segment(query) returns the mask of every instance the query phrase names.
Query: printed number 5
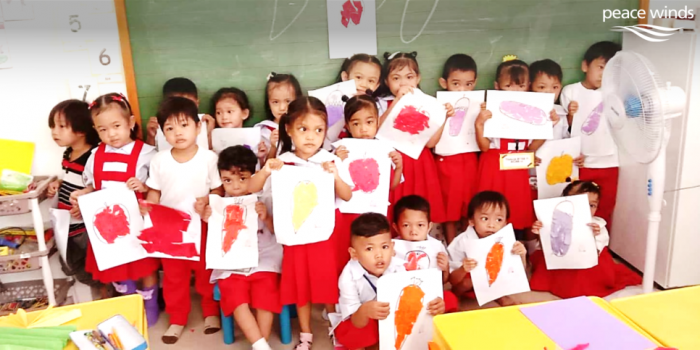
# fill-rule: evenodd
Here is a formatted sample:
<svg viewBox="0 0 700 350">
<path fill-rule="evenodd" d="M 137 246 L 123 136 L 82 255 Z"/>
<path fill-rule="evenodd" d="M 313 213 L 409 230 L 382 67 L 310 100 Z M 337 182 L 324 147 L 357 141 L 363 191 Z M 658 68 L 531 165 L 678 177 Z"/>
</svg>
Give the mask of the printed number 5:
<svg viewBox="0 0 700 350">
<path fill-rule="evenodd" d="M 105 66 L 109 65 L 111 63 L 111 59 L 110 56 L 105 54 L 106 49 L 103 49 L 100 54 L 99 59 L 101 64 Z"/>
<path fill-rule="evenodd" d="M 70 15 L 69 18 L 69 25 L 72 32 L 78 32 L 80 29 L 81 31 L 81 24 L 79 20 L 78 19 L 78 15 Z M 77 24 L 77 28 L 74 27 L 74 24 Z"/>
</svg>

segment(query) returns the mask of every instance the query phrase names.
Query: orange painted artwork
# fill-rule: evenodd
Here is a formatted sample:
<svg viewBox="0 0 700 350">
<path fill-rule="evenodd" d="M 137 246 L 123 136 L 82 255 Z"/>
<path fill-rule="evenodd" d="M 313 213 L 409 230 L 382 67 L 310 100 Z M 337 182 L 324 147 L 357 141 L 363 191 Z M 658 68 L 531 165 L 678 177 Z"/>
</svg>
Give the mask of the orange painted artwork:
<svg viewBox="0 0 700 350">
<path fill-rule="evenodd" d="M 500 272 L 503 263 L 504 253 L 504 245 L 500 242 L 496 242 L 492 247 L 487 255 L 486 259 L 485 268 L 487 272 L 489 281 L 489 286 L 493 285 L 497 278 Z"/>
<path fill-rule="evenodd" d="M 413 283 L 403 288 L 400 294 L 397 309 L 395 313 L 394 321 L 396 334 L 395 343 L 395 349 L 397 350 L 401 349 L 407 337 L 412 333 L 414 326 L 423 307 L 423 301 L 425 293 L 420 287 L 421 280 L 418 279 L 414 279 Z"/>
<path fill-rule="evenodd" d="M 242 230 L 246 229 L 245 223 L 246 219 L 246 207 L 238 204 L 233 204 L 225 207 L 224 212 L 224 217 L 222 237 L 222 256 L 228 253 L 237 239 Z"/>
</svg>

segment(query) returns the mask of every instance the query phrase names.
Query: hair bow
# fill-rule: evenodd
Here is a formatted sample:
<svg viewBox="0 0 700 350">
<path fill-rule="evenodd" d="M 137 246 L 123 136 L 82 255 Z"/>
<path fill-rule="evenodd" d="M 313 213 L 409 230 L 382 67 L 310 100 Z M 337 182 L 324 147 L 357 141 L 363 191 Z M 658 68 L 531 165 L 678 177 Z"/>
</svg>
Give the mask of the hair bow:
<svg viewBox="0 0 700 350">
<path fill-rule="evenodd" d="M 89 105 L 88 108 L 91 109 L 97 104 L 97 101 L 96 100 L 92 101 Z"/>
<path fill-rule="evenodd" d="M 502 60 L 502 62 L 506 62 L 518 59 L 519 58 L 515 55 L 505 55 Z"/>
<path fill-rule="evenodd" d="M 267 81 L 269 81 L 272 77 L 276 76 L 276 73 L 274 72 L 270 72 L 267 76 Z"/>
</svg>

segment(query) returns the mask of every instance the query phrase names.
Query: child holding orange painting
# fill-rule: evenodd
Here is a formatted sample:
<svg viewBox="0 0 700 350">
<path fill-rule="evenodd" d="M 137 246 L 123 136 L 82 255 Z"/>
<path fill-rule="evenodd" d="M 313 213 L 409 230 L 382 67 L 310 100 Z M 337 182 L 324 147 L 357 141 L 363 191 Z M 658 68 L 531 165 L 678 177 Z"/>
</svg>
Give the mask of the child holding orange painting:
<svg viewBox="0 0 700 350">
<path fill-rule="evenodd" d="M 484 238 L 496 233 L 508 224 L 510 216 L 510 208 L 506 197 L 497 192 L 485 191 L 475 195 L 469 203 L 468 210 L 469 229 L 456 237 L 447 249 L 450 257 L 450 282 L 452 286 L 452 290 L 457 296 L 466 295 L 473 298 L 473 286 L 470 273 L 477 265 L 477 261 L 468 257 L 463 247 L 465 246 L 463 240 Z M 526 250 L 522 242 L 516 241 L 510 254 L 521 256 L 523 267 L 527 268 L 526 255 Z M 507 306 L 517 304 L 511 297 L 505 296 L 496 301 L 502 306 Z"/>
</svg>

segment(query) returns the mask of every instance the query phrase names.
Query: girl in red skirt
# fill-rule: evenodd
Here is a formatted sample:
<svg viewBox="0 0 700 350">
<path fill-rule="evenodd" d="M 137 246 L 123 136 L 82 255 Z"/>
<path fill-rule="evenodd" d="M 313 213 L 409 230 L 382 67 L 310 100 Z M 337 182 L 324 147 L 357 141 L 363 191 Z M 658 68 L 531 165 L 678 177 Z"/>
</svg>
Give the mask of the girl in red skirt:
<svg viewBox="0 0 700 350">
<path fill-rule="evenodd" d="M 313 97 L 299 97 L 290 104 L 288 113 L 281 119 L 279 133 L 281 154 L 275 159 L 269 159 L 263 169 L 251 177 L 250 192 L 255 193 L 262 189 L 272 170 L 279 169 L 284 165 L 308 167 L 322 169 L 334 175 L 336 199 L 347 200 L 352 198 L 352 180 L 348 172 L 335 165 L 341 161 L 338 157 L 322 149 L 328 125 L 325 107 L 321 101 Z M 311 304 L 326 304 L 327 311 L 334 311 L 334 306 L 338 301 L 339 294 L 337 281 L 339 277 L 336 254 L 338 241 L 336 237 L 338 229 L 341 225 L 336 224 L 336 228 L 328 240 L 304 245 L 284 246 L 280 292 L 282 305 L 296 304 L 301 331 L 300 342 L 295 349 L 307 350 L 311 348 L 313 337 L 310 324 L 311 312 Z M 336 209 L 336 223 L 340 222 L 340 212 Z"/>
<path fill-rule="evenodd" d="M 434 157 L 430 151 L 438 142 L 442 133 L 442 126 L 428 142 L 416 160 L 400 152 L 403 160 L 403 170 L 404 182 L 397 186 L 390 194 L 390 205 L 387 216 L 392 218 L 393 206 L 400 198 L 409 195 L 418 195 L 428 200 L 433 210 L 431 214 L 430 221 L 434 223 L 445 223 L 445 210 L 442 193 L 438 190 L 440 183 Z M 386 60 L 383 69 L 382 85 L 379 89 L 377 95 L 382 96 L 379 101 L 381 117 L 378 125 L 383 123 L 391 112 L 393 104 L 419 86 L 420 80 L 420 71 L 416 60 L 417 52 L 403 53 L 398 52 L 390 55 L 387 51 L 384 56 Z M 451 117 L 455 111 L 450 109 L 446 117 Z"/>
<path fill-rule="evenodd" d="M 615 263 L 607 247 L 609 238 L 605 220 L 595 215 L 601 198 L 600 188 L 596 183 L 585 181 L 575 181 L 567 186 L 563 192 L 564 196 L 587 194 L 593 219 L 589 225 L 594 236 L 599 255 L 597 265 L 588 269 L 558 270 L 548 270 L 546 266 L 543 252 L 540 248 L 530 256 L 533 270 L 533 274 L 530 283 L 531 289 L 537 291 L 547 291 L 561 298 L 571 298 L 581 296 L 592 296 L 605 297 L 628 286 L 641 284 L 641 277 L 622 264 Z M 536 221 L 532 227 L 532 232 L 538 235 L 542 226 L 542 222 Z"/>
<path fill-rule="evenodd" d="M 142 199 L 148 190 L 145 184 L 148 174 L 151 159 L 156 153 L 155 148 L 142 142 L 138 137 L 139 127 L 136 123 L 129 103 L 122 94 L 110 93 L 99 97 L 89 105 L 94 125 L 102 142 L 93 152 L 87 162 L 83 172 L 83 178 L 86 188 L 70 194 L 72 206 L 78 207 L 77 197 L 104 188 L 125 186 L 136 193 L 137 198 Z M 149 325 L 156 324 L 159 310 L 157 299 L 158 287 L 156 274 L 160 263 L 158 259 L 147 258 L 101 271 L 98 269 L 92 247 L 88 245 L 85 266 L 85 270 L 92 274 L 93 278 L 103 283 L 112 283 L 117 291 L 123 294 L 132 294 L 136 291 L 143 296 Z M 78 210 L 77 216 L 81 216 Z"/>
</svg>

